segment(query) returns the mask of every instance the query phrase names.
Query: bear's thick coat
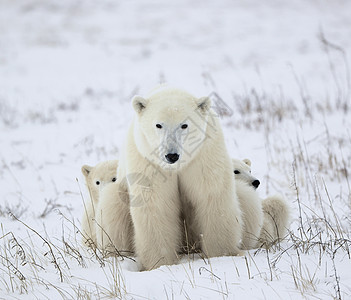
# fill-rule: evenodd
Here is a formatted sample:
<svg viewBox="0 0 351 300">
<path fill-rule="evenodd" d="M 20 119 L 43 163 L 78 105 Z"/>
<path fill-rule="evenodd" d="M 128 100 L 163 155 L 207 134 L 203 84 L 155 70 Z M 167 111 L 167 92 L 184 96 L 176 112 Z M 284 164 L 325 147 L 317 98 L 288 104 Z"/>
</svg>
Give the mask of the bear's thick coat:
<svg viewBox="0 0 351 300">
<path fill-rule="evenodd" d="M 128 194 L 121 194 L 120 185 L 114 183 L 114 184 L 109 185 L 101 191 L 99 202 L 97 206 L 95 219 L 96 219 L 95 225 L 97 244 L 99 248 L 105 251 L 105 255 L 129 255 L 134 252 L 133 241 L 134 234 L 133 231 L 133 226 L 130 214 L 129 201 Z"/>
<path fill-rule="evenodd" d="M 282 196 L 278 194 L 279 195 L 270 196 L 263 200 L 262 201 L 262 207 L 264 215 L 263 221 L 263 225 L 261 231 L 258 246 L 261 247 L 270 248 L 271 246 L 285 238 L 287 233 L 288 225 L 290 218 L 290 208 L 287 202 Z"/>
</svg>

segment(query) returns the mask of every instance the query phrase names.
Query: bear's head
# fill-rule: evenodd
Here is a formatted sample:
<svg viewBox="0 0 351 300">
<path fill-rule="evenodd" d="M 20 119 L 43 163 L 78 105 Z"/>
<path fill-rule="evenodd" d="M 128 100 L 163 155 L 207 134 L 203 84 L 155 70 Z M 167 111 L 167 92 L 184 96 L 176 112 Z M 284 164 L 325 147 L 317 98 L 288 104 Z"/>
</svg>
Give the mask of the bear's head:
<svg viewBox="0 0 351 300">
<path fill-rule="evenodd" d="M 251 174 L 251 161 L 248 159 L 240 160 L 236 159 L 232 159 L 234 174 L 236 180 L 240 180 L 245 182 L 254 188 L 257 189 L 260 184 L 260 181 Z"/>
<path fill-rule="evenodd" d="M 139 152 L 147 159 L 163 168 L 172 170 L 180 168 L 189 163 L 199 150 L 206 137 L 207 122 L 210 111 L 210 99 L 207 97 L 197 98 L 182 90 L 169 88 L 164 88 L 155 92 L 147 97 L 135 96 L 132 101 L 133 107 L 137 115 L 134 127 L 134 138 Z"/>
<path fill-rule="evenodd" d="M 100 192 L 107 184 L 112 183 L 116 181 L 116 176 L 118 164 L 118 160 L 108 160 L 110 161 L 105 161 L 98 164 L 94 167 L 87 165 L 82 166 L 81 170 L 85 178 L 86 182 L 90 195 L 92 199 L 95 203 L 98 201 Z"/>
</svg>

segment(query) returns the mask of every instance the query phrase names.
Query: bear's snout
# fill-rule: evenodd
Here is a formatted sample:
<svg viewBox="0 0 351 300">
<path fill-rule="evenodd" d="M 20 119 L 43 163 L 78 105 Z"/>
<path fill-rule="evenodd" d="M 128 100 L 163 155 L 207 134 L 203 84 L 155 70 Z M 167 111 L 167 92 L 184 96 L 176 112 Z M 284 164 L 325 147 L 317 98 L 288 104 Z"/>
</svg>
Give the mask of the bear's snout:
<svg viewBox="0 0 351 300">
<path fill-rule="evenodd" d="M 259 180 L 255 180 L 252 182 L 252 186 L 253 185 L 256 190 L 260 184 L 260 181 Z"/>
<path fill-rule="evenodd" d="M 169 154 L 165 155 L 166 158 L 169 163 L 172 164 L 176 162 L 176 160 L 177 162 L 179 158 L 179 154 L 175 153 L 167 153 Z"/>
</svg>

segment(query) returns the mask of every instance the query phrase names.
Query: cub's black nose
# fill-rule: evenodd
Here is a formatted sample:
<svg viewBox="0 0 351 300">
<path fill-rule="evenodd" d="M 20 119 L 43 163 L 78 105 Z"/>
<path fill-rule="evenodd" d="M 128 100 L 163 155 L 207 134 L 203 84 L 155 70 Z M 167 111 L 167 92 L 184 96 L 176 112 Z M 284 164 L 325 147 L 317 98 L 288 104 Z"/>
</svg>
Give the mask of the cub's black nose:
<svg viewBox="0 0 351 300">
<path fill-rule="evenodd" d="M 166 158 L 169 163 L 172 164 L 176 162 L 179 158 L 179 154 L 175 153 L 170 153 L 164 156 L 166 157 Z"/>
<path fill-rule="evenodd" d="M 259 180 L 255 180 L 252 182 L 252 186 L 253 185 L 256 190 L 260 184 L 260 181 Z"/>
</svg>

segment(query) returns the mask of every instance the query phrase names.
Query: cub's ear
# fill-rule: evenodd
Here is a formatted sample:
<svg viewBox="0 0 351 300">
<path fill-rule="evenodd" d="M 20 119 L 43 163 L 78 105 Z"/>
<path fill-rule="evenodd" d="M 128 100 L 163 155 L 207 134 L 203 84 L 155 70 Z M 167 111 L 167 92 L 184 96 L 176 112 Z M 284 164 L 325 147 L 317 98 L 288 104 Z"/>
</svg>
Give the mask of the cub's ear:
<svg viewBox="0 0 351 300">
<path fill-rule="evenodd" d="M 139 113 L 141 112 L 145 109 L 148 102 L 148 100 L 138 95 L 137 95 L 133 97 L 132 102 L 133 107 L 136 112 Z"/>
<path fill-rule="evenodd" d="M 211 106 L 211 101 L 209 97 L 202 97 L 197 100 L 197 106 L 200 110 L 201 112 L 205 112 L 209 111 L 209 110 Z"/>
<path fill-rule="evenodd" d="M 87 165 L 83 165 L 81 169 L 82 173 L 85 177 L 87 177 L 91 171 L 93 167 Z"/>
<path fill-rule="evenodd" d="M 243 162 L 247 165 L 251 167 L 251 161 L 250 160 L 246 158 L 247 159 L 243 159 Z"/>
</svg>

